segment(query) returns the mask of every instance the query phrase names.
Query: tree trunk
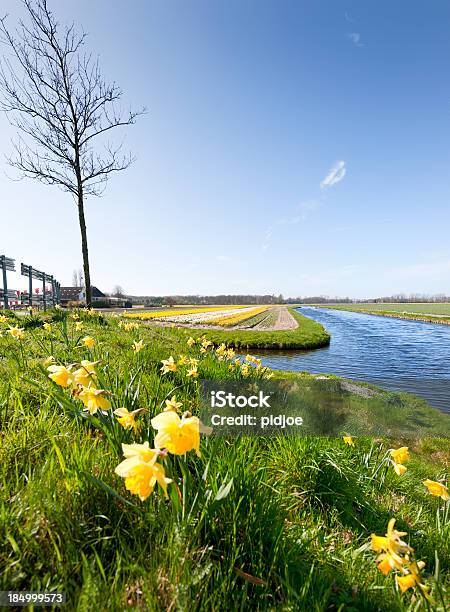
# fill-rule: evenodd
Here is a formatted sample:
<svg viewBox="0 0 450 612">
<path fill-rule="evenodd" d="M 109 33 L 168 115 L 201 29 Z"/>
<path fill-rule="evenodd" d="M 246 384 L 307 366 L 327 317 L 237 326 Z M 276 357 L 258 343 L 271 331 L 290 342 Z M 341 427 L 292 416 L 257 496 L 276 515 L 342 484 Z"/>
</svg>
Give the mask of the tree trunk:
<svg viewBox="0 0 450 612">
<path fill-rule="evenodd" d="M 81 234 L 82 248 L 83 264 L 85 288 L 86 306 L 91 309 L 92 305 L 92 299 L 90 275 L 87 234 L 84 211 L 84 200 L 82 191 L 80 191 L 78 197 L 78 206 L 79 222 Z"/>
</svg>

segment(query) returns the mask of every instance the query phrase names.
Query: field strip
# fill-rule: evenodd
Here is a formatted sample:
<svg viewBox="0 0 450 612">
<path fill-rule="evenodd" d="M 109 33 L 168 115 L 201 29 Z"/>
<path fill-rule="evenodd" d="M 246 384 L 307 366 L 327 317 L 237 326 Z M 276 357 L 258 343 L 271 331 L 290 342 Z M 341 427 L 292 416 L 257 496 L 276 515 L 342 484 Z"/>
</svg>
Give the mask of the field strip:
<svg viewBox="0 0 450 612">
<path fill-rule="evenodd" d="M 278 317 L 274 325 L 271 329 L 275 331 L 286 330 L 292 330 L 298 328 L 298 322 L 294 318 L 289 311 L 287 307 L 281 306 L 278 310 Z"/>
</svg>

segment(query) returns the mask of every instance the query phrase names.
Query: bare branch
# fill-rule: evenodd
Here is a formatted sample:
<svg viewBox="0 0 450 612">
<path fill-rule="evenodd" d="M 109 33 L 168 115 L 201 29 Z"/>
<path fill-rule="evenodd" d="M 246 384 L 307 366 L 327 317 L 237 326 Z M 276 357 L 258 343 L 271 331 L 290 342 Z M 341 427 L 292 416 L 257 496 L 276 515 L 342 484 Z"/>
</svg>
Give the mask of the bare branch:
<svg viewBox="0 0 450 612">
<path fill-rule="evenodd" d="M 18 169 L 23 176 L 35 178 L 49 184 L 55 184 L 82 197 L 87 194 L 100 195 L 109 174 L 126 169 L 134 160 L 131 156 L 121 156 L 119 148 L 115 150 L 104 144 L 104 137 L 115 128 L 132 125 L 145 110 L 122 112 L 117 106 L 122 97 L 122 90 L 114 83 L 108 84 L 101 75 L 97 59 L 82 51 L 87 35 L 83 32 L 77 32 L 74 24 L 62 27 L 49 9 L 47 0 L 23 0 L 29 19 L 29 23 L 20 22 L 15 30 L 8 29 L 6 16 L 0 20 L 0 40 L 10 52 L 0 59 L 0 109 L 6 112 L 10 121 L 25 137 L 15 147 L 16 156 L 10 158 L 10 163 Z"/>
</svg>

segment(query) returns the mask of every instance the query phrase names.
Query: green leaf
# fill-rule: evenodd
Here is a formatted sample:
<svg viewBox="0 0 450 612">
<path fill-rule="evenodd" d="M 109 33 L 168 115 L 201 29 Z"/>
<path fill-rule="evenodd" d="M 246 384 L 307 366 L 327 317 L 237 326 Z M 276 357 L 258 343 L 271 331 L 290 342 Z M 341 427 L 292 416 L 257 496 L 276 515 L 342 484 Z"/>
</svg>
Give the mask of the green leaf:
<svg viewBox="0 0 450 612">
<path fill-rule="evenodd" d="M 214 501 L 219 501 L 227 497 L 231 490 L 233 483 L 233 478 L 231 478 L 227 484 L 223 483 L 219 489 L 214 499 Z"/>
</svg>

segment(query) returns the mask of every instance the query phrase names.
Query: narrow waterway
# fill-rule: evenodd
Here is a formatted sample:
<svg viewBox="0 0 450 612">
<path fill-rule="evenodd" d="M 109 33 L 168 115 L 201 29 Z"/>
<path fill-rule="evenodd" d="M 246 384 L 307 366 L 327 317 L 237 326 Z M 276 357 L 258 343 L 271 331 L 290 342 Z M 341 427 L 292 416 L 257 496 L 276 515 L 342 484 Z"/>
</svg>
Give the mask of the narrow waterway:
<svg viewBox="0 0 450 612">
<path fill-rule="evenodd" d="M 264 362 L 272 368 L 317 373 L 330 373 L 356 380 L 371 382 L 389 390 L 410 391 L 424 398 L 432 405 L 446 412 L 450 412 L 450 326 L 402 320 L 345 311 L 308 307 L 302 307 L 299 311 L 304 315 L 322 323 L 332 336 L 329 347 L 305 352 L 289 351 L 272 352 L 264 354 Z"/>
</svg>

